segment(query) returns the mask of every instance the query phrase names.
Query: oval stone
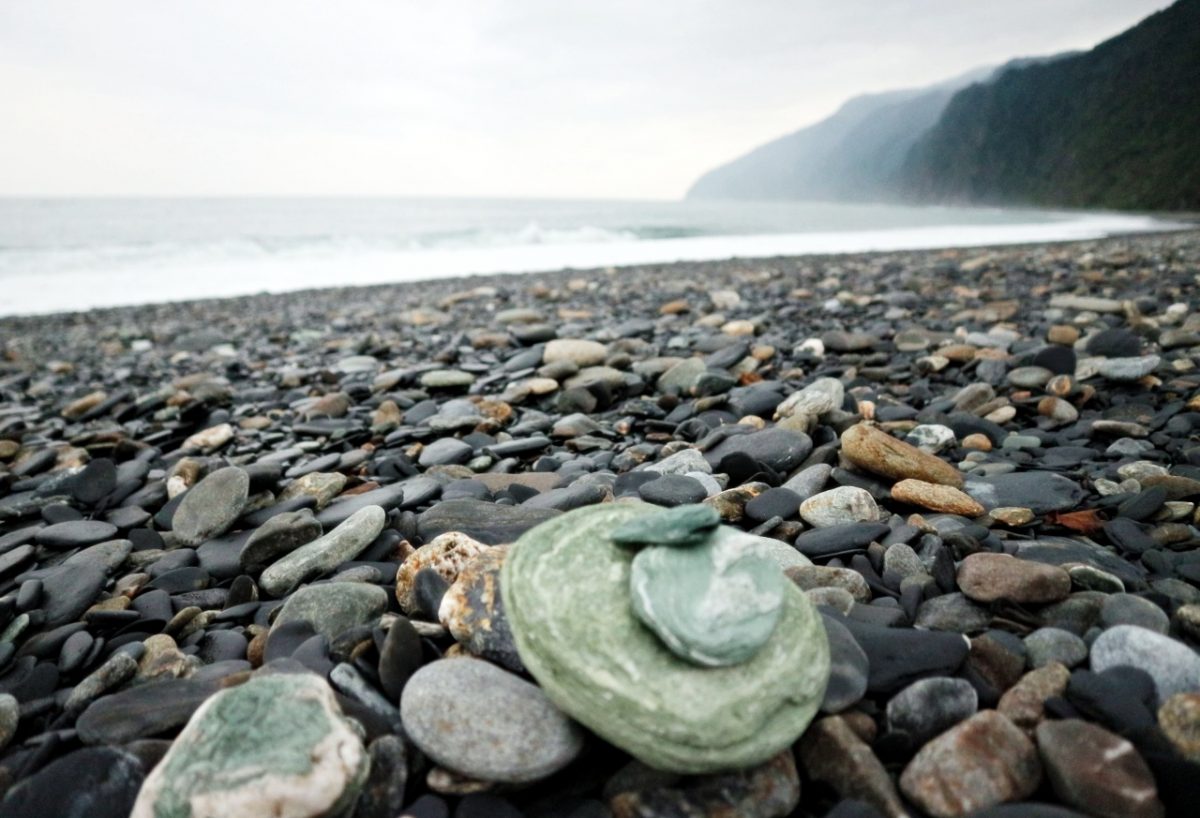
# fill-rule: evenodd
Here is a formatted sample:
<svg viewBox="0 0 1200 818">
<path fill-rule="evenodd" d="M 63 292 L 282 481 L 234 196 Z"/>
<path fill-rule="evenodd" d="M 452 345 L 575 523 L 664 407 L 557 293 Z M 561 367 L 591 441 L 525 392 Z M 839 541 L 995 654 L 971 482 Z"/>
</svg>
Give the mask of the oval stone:
<svg viewBox="0 0 1200 818">
<path fill-rule="evenodd" d="M 409 738 L 434 761 L 465 776 L 486 781 L 524 783 L 547 777 L 571 762 L 582 749 L 583 732 L 556 708 L 538 687 L 482 659 L 458 658 L 436 661 L 422 668 L 407 681 L 401 699 L 401 718 Z"/>
</svg>

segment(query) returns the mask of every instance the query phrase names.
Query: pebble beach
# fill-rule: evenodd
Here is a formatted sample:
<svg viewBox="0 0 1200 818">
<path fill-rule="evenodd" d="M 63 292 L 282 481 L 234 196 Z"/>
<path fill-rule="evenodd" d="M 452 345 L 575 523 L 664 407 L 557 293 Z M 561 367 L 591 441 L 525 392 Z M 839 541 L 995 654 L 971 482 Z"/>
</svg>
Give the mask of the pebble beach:
<svg viewBox="0 0 1200 818">
<path fill-rule="evenodd" d="M 0 320 L 0 818 L 255 818 L 786 818 L 1157 818 L 1195 815 L 1200 778 L 1200 230 L 1084 242 L 686 263 L 317 290 Z"/>
</svg>

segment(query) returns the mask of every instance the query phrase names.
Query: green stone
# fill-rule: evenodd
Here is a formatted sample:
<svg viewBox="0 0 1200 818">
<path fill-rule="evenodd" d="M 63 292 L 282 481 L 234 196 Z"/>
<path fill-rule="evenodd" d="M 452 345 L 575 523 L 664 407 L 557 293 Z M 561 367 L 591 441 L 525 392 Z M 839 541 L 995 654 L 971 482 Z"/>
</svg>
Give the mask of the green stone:
<svg viewBox="0 0 1200 818">
<path fill-rule="evenodd" d="M 635 615 L 661 638 L 668 648 L 680 658 L 706 666 L 735 665 L 751 658 L 769 639 L 783 612 L 786 579 L 777 564 L 757 542 L 758 538 L 724 526 L 714 530 L 701 544 L 691 548 L 653 546 L 643 550 L 633 558 L 631 569 L 632 604 Z"/>
<path fill-rule="evenodd" d="M 286 599 L 272 626 L 277 627 L 288 622 L 300 620 L 308 621 L 317 633 L 325 636 L 331 641 L 338 635 L 355 626 L 374 623 L 387 609 L 388 593 L 378 586 L 365 583 L 335 581 L 303 587 Z"/>
<path fill-rule="evenodd" d="M 821 703 L 830 672 L 829 647 L 818 612 L 799 589 L 785 584 L 782 614 L 769 640 L 745 663 L 705 669 L 676 656 L 633 614 L 630 581 L 634 551 L 612 542 L 611 533 L 622 524 L 659 511 L 646 503 L 592 505 L 557 517 L 528 531 L 513 545 L 502 570 L 501 588 L 517 648 L 524 665 L 558 707 L 605 739 L 652 767 L 687 774 L 737 769 L 762 763 L 792 744 L 804 732 Z"/>
<path fill-rule="evenodd" d="M 691 546 L 702 542 L 721 521 L 719 513 L 710 506 L 702 504 L 690 504 L 676 507 L 639 517 L 621 525 L 610 534 L 614 542 L 631 545 Z"/>
<path fill-rule="evenodd" d="M 343 814 L 353 802 L 368 773 L 369 761 L 359 733 L 341 713 L 333 693 L 325 681 L 311 674 L 261 676 L 210 697 L 193 715 L 168 752 L 145 781 L 132 812 L 132 818 L 198 818 L 217 815 L 235 818 L 263 815 L 284 815 L 305 818 Z"/>
</svg>

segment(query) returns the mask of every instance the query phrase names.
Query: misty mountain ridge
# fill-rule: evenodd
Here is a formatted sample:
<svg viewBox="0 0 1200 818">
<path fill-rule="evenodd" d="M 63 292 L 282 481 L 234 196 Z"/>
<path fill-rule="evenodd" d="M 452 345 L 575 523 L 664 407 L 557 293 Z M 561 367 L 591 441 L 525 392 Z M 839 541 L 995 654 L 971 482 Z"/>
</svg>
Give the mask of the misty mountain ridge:
<svg viewBox="0 0 1200 818">
<path fill-rule="evenodd" d="M 1182 0 L 1089 51 L 1013 59 L 998 68 L 981 68 L 930 87 L 856 96 L 825 120 L 770 142 L 701 176 L 687 192 L 687 198 L 793 200 L 947 202 L 1145 209 L 1200 208 L 1200 0 Z"/>
</svg>

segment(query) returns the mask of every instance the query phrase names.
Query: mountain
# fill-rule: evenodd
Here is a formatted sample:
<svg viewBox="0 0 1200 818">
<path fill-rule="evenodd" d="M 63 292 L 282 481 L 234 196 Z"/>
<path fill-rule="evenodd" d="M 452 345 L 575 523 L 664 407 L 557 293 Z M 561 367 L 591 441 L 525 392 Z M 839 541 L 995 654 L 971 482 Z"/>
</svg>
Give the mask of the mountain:
<svg viewBox="0 0 1200 818">
<path fill-rule="evenodd" d="M 901 194 L 926 201 L 962 201 L 1140 209 L 1200 209 L 1200 0 L 1181 0 L 1082 55 L 1011 69 L 987 83 L 973 84 L 954 95 L 935 124 L 915 141 L 897 176 Z"/>
<path fill-rule="evenodd" d="M 956 91 L 993 74 L 993 68 L 983 68 L 932 87 L 895 91 L 854 97 L 827 119 L 768 143 L 703 175 L 686 193 L 689 199 L 832 199 L 865 200 L 885 197 L 896 188 L 897 176 L 911 147 L 919 136 L 933 126 Z"/>
</svg>

